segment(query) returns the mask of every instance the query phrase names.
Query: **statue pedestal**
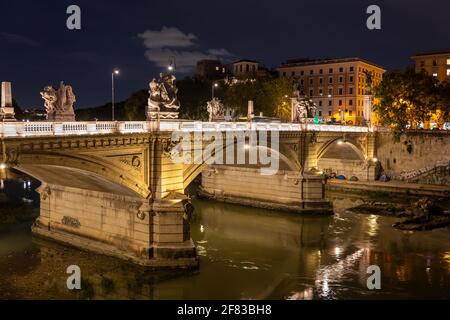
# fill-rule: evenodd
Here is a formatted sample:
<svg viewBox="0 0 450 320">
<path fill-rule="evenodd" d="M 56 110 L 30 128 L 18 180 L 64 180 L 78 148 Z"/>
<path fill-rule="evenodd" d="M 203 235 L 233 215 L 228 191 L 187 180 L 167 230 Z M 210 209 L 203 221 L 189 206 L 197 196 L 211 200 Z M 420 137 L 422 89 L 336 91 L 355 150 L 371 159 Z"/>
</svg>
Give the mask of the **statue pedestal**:
<svg viewBox="0 0 450 320">
<path fill-rule="evenodd" d="M 74 112 L 67 112 L 65 113 L 56 113 L 48 115 L 48 119 L 49 121 L 64 122 L 74 122 L 76 121 Z"/>
<path fill-rule="evenodd" d="M 161 111 L 159 107 L 154 107 L 148 106 L 147 109 L 147 121 L 175 120 L 179 118 L 179 112 Z"/>
<path fill-rule="evenodd" d="M 16 122 L 17 120 L 15 118 L 14 108 L 10 107 L 2 107 L 0 110 L 0 121 L 5 122 Z"/>
</svg>

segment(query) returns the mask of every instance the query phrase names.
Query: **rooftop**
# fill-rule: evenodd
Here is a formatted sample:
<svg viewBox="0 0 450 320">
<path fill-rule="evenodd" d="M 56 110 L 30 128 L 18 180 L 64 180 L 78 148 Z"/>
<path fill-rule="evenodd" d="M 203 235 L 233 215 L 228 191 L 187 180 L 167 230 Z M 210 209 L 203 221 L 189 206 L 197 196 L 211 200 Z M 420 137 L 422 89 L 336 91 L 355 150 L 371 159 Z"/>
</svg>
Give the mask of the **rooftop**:
<svg viewBox="0 0 450 320">
<path fill-rule="evenodd" d="M 239 60 L 232 63 L 235 64 L 245 62 L 255 63 L 259 63 L 258 61 L 249 59 L 243 59 Z"/>
<path fill-rule="evenodd" d="M 441 50 L 437 51 L 433 51 L 423 52 L 416 53 L 413 57 L 427 56 L 432 55 L 439 55 L 450 54 L 450 50 Z"/>
<path fill-rule="evenodd" d="M 325 59 L 310 59 L 306 58 L 296 59 L 292 59 L 288 60 L 280 66 L 280 68 L 298 66 L 308 66 L 313 65 L 330 64 L 350 62 L 363 62 L 374 66 L 379 68 L 384 69 L 384 68 L 374 63 L 367 60 L 356 57 L 355 57 L 350 58 L 330 59 L 329 58 Z"/>
</svg>

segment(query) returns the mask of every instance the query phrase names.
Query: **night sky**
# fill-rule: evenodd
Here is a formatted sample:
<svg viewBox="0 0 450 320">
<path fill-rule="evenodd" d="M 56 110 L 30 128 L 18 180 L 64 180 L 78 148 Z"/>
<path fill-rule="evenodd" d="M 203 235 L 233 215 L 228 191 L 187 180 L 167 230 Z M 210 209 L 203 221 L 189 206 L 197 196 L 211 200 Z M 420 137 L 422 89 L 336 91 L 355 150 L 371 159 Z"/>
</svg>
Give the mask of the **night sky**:
<svg viewBox="0 0 450 320">
<path fill-rule="evenodd" d="M 0 81 L 13 81 L 13 95 L 22 107 L 43 107 L 39 93 L 48 83 L 57 86 L 61 80 L 73 86 L 77 99 L 76 108 L 103 105 L 111 100 L 111 70 L 116 67 L 122 71 L 117 81 L 117 100 L 124 100 L 135 91 L 147 87 L 150 80 L 163 70 L 172 56 L 177 56 L 178 76 L 183 77 L 194 72 L 195 61 L 202 58 L 216 57 L 228 62 L 241 58 L 257 59 L 269 67 L 275 67 L 288 58 L 336 58 L 356 56 L 370 60 L 389 69 L 403 68 L 411 63 L 410 56 L 419 51 L 450 49 L 450 0 L 398 0 L 392 1 L 340 0 L 291 1 L 283 0 L 228 0 L 224 1 L 208 0 L 130 0 L 126 1 L 96 0 L 83 1 L 45 0 L 0 0 Z M 378 4 L 382 10 L 382 31 L 371 31 L 366 28 L 366 8 L 371 4 Z M 78 31 L 68 30 L 66 8 L 72 4 L 80 5 L 82 12 L 82 29 Z"/>
</svg>

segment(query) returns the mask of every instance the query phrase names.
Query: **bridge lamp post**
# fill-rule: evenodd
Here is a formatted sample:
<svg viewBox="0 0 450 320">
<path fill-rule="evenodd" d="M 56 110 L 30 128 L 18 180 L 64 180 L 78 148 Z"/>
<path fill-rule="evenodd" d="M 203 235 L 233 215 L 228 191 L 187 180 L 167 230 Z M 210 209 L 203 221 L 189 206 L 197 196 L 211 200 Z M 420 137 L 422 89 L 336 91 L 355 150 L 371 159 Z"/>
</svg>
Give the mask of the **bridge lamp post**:
<svg viewBox="0 0 450 320">
<path fill-rule="evenodd" d="M 115 76 L 120 74 L 120 71 L 116 69 L 112 73 L 112 108 L 112 121 L 115 121 Z"/>
<path fill-rule="evenodd" d="M 219 87 L 219 84 L 218 83 L 214 83 L 212 86 L 212 99 L 216 98 L 215 97 L 215 89 Z"/>
</svg>

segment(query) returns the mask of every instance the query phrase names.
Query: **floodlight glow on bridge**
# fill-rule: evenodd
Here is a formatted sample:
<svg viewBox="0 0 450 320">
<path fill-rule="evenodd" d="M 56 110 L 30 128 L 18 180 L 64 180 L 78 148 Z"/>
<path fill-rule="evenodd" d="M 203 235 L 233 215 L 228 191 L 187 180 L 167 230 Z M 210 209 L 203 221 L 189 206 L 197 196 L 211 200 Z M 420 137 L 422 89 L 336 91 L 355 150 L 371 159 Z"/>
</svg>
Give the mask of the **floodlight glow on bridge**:
<svg viewBox="0 0 450 320">
<path fill-rule="evenodd" d="M 304 131 L 337 132 L 362 133 L 370 131 L 368 127 L 329 125 L 305 124 L 279 123 L 280 122 L 266 123 L 234 122 L 197 122 L 175 121 L 160 122 L 155 128 L 155 123 L 146 121 L 124 122 L 118 122 L 106 121 L 104 122 L 18 122 L 0 123 L 0 137 L 7 137 L 63 136 L 80 135 L 124 134 L 140 133 L 181 131 L 186 132 L 215 132 L 238 131 L 269 131 L 292 132 Z"/>
</svg>

